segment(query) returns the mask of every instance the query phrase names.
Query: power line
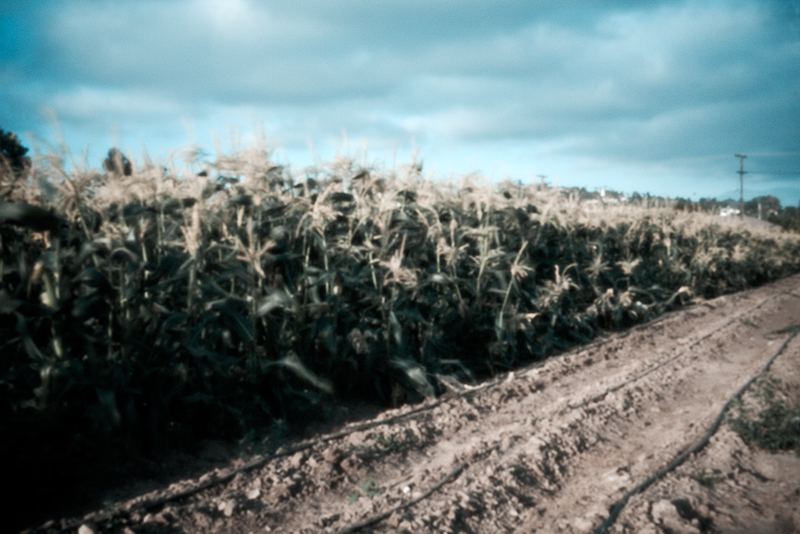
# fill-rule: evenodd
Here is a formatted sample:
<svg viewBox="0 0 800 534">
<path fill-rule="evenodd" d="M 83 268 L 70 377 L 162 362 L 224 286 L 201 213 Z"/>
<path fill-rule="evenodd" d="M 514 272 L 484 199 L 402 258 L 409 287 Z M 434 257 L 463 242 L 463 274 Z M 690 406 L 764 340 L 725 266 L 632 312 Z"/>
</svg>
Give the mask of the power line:
<svg viewBox="0 0 800 534">
<path fill-rule="evenodd" d="M 665 160 L 671 163 L 688 163 L 692 162 L 713 161 L 725 159 L 729 158 L 729 154 L 720 155 L 704 156 L 691 157 L 683 158 L 676 158 Z"/>
<path fill-rule="evenodd" d="M 768 157 L 791 156 L 795 156 L 800 155 L 800 152 L 771 152 L 769 153 L 752 153 L 747 155 L 752 156 L 760 157 Z"/>
<path fill-rule="evenodd" d="M 747 173 L 751 174 L 768 175 L 800 175 L 800 171 L 747 171 Z"/>
</svg>

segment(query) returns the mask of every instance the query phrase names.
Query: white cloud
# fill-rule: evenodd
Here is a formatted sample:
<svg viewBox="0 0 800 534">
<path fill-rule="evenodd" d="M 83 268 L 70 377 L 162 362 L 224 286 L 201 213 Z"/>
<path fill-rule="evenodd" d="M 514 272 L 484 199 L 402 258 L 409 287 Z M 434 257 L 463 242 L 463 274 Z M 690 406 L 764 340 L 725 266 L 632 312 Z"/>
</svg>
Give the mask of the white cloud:
<svg viewBox="0 0 800 534">
<path fill-rule="evenodd" d="M 163 97 L 134 89 L 130 90 L 103 90 L 93 87 L 78 87 L 54 94 L 51 101 L 53 109 L 57 110 L 62 120 L 83 122 L 90 121 L 96 121 L 98 117 L 115 117 L 122 120 L 145 120 L 150 123 L 162 120 L 165 115 L 176 117 L 187 111 L 185 105 L 178 100 Z"/>
</svg>

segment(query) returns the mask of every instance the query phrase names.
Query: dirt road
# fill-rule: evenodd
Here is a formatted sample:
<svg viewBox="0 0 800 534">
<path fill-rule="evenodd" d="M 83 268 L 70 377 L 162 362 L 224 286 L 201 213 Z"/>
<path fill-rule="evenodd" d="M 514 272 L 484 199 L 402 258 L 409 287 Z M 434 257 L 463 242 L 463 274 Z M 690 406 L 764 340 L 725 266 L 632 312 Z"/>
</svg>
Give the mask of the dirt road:
<svg viewBox="0 0 800 534">
<path fill-rule="evenodd" d="M 790 339 L 792 326 L 800 324 L 800 275 L 762 288 L 707 301 L 628 332 L 606 338 L 587 347 L 474 388 L 457 389 L 436 401 L 385 412 L 367 424 L 360 423 L 297 445 L 277 457 L 257 457 L 141 497 L 83 518 L 54 524 L 52 528 L 83 525 L 83 531 L 138 533 L 214 532 L 271 533 L 341 532 L 586 533 L 599 529 L 621 498 L 703 441 L 727 402 L 780 351 L 769 372 L 781 380 L 778 391 L 794 403 L 800 402 L 800 336 Z M 800 458 L 794 452 L 771 454 L 748 447 L 724 422 L 712 435 L 706 446 L 628 500 L 608 532 L 737 533 L 786 533 L 800 531 Z"/>
</svg>

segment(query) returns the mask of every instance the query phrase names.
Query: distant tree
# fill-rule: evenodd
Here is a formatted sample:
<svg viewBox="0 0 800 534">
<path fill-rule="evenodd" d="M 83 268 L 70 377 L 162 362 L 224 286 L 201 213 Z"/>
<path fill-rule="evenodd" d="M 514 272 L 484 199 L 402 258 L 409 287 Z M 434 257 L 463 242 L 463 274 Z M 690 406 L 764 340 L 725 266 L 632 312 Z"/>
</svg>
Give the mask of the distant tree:
<svg viewBox="0 0 800 534">
<path fill-rule="evenodd" d="M 780 212 L 781 210 L 780 200 L 773 196 L 759 196 L 744 203 L 744 207 L 745 215 L 755 217 L 759 215 L 759 203 L 761 206 L 761 211 L 762 217 L 766 218 L 770 212 Z"/>
<path fill-rule="evenodd" d="M 16 135 L 11 132 L 5 132 L 0 128 L 0 153 L 3 165 L 4 166 L 15 172 L 21 172 L 30 167 L 31 163 L 30 158 L 25 155 L 29 149 L 21 145 Z"/>
<path fill-rule="evenodd" d="M 780 212 L 782 208 L 781 205 L 780 200 L 776 197 L 770 195 L 766 196 L 759 196 L 754 199 L 757 203 L 761 203 L 762 207 L 762 211 L 766 209 L 765 213 L 774 211 L 776 212 Z"/>
<path fill-rule="evenodd" d="M 128 176 L 132 175 L 132 165 L 125 155 L 117 148 L 113 148 L 109 150 L 107 158 L 103 161 L 103 167 L 107 173 Z"/>
<path fill-rule="evenodd" d="M 692 199 L 676 198 L 675 201 L 674 207 L 676 210 L 683 211 L 692 212 L 696 211 L 701 207 L 690 200 Z"/>
<path fill-rule="evenodd" d="M 28 148 L 22 146 L 15 133 L 5 132 L 0 128 L 0 198 L 7 200 L 16 201 L 22 200 L 25 196 L 24 192 L 26 184 L 27 172 L 31 167 L 31 160 L 26 155 Z"/>
<path fill-rule="evenodd" d="M 717 213 L 721 206 L 720 202 L 713 198 L 701 198 L 697 203 L 700 210 L 709 213 Z"/>
<path fill-rule="evenodd" d="M 785 230 L 793 232 L 800 233 L 800 209 L 790 206 L 778 211 L 772 210 L 768 212 L 767 220 L 772 223 L 780 226 Z"/>
</svg>

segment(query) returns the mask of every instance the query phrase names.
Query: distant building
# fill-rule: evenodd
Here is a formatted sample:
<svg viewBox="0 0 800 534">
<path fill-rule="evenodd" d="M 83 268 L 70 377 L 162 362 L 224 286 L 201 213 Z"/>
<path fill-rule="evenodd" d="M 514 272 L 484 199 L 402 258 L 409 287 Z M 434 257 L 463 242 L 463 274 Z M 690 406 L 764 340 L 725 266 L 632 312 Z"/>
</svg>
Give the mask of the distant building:
<svg viewBox="0 0 800 534">
<path fill-rule="evenodd" d="M 720 216 L 725 217 L 731 216 L 735 216 L 740 214 L 740 210 L 730 207 L 724 207 L 720 209 Z"/>
</svg>

